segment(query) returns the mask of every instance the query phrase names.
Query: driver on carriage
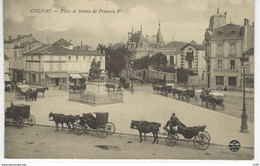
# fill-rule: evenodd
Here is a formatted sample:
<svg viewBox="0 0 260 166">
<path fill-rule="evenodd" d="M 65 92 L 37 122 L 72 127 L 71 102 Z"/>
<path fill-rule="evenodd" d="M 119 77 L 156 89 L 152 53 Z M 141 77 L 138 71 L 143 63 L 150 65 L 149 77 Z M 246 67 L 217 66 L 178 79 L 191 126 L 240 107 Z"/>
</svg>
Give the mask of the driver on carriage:
<svg viewBox="0 0 260 166">
<path fill-rule="evenodd" d="M 168 120 L 166 124 L 163 128 L 163 129 L 169 133 L 176 133 L 177 131 L 177 126 L 178 126 L 180 122 L 176 115 L 174 114 L 176 113 L 172 113 L 171 118 L 170 116 L 170 120 Z"/>
</svg>

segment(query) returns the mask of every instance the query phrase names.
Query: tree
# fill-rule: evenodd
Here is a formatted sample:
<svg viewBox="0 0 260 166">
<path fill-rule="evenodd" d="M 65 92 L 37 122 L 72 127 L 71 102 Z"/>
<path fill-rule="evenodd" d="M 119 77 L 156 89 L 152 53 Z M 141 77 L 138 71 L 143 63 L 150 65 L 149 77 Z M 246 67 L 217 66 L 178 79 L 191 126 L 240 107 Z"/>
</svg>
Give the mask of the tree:
<svg viewBox="0 0 260 166">
<path fill-rule="evenodd" d="M 163 54 L 160 52 L 156 54 L 151 57 L 150 60 L 151 66 L 156 70 L 161 70 L 163 66 L 166 66 L 168 61 L 167 62 L 167 57 Z"/>
<path fill-rule="evenodd" d="M 125 68 L 127 60 L 131 55 L 131 53 L 128 49 L 123 46 L 121 46 L 116 49 L 112 49 L 111 47 L 107 47 L 105 51 L 106 57 L 106 70 L 108 74 L 109 78 L 111 78 L 111 75 L 118 76 L 119 76 L 121 71 Z"/>
<path fill-rule="evenodd" d="M 139 59 L 136 59 L 134 62 L 133 68 L 136 69 L 148 69 L 150 65 L 150 57 L 149 56 L 145 56 Z"/>
</svg>

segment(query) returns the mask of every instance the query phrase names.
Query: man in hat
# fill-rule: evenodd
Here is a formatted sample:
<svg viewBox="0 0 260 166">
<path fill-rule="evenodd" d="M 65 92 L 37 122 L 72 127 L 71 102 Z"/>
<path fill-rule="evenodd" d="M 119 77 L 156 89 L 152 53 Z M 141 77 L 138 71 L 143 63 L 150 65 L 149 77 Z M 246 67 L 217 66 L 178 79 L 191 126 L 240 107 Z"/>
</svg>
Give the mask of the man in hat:
<svg viewBox="0 0 260 166">
<path fill-rule="evenodd" d="M 173 134 L 177 132 L 177 127 L 179 123 L 179 120 L 175 114 L 176 113 L 172 113 L 171 118 L 170 116 L 170 120 L 168 120 L 166 124 L 163 128 L 163 129 L 169 133 Z"/>
</svg>

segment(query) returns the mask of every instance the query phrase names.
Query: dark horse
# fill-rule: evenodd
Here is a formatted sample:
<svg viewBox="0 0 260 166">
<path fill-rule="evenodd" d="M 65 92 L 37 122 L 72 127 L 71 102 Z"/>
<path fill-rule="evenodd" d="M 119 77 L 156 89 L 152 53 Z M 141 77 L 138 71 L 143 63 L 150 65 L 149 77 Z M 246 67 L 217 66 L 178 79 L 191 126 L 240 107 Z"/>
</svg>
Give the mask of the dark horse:
<svg viewBox="0 0 260 166">
<path fill-rule="evenodd" d="M 44 96 L 44 94 L 46 90 L 49 90 L 48 87 L 43 87 L 45 88 L 37 88 L 36 90 L 37 94 L 39 92 L 43 93 L 43 98 Z"/>
<path fill-rule="evenodd" d="M 179 99 L 180 99 L 182 92 L 183 91 L 175 88 L 173 90 L 172 88 L 172 93 L 175 100 L 175 95 L 177 94 Z"/>
<path fill-rule="evenodd" d="M 71 115 L 58 114 L 50 112 L 49 115 L 49 119 L 50 121 L 54 121 L 56 125 L 56 129 L 55 132 L 59 131 L 59 127 L 58 124 L 60 123 L 62 126 L 62 132 L 63 130 L 63 126 L 64 122 L 68 127 L 70 132 L 71 130 L 71 123 L 73 127 L 75 122 L 75 117 Z"/>
<path fill-rule="evenodd" d="M 133 129 L 137 129 L 139 131 L 140 141 L 139 141 L 141 144 L 142 140 L 142 133 L 148 133 L 152 132 L 154 137 L 154 140 L 152 144 L 154 144 L 156 140 L 158 145 L 158 137 L 159 127 L 162 125 L 156 122 L 139 121 L 134 121 L 134 119 L 131 123 L 131 127 L 129 128 Z"/>
</svg>

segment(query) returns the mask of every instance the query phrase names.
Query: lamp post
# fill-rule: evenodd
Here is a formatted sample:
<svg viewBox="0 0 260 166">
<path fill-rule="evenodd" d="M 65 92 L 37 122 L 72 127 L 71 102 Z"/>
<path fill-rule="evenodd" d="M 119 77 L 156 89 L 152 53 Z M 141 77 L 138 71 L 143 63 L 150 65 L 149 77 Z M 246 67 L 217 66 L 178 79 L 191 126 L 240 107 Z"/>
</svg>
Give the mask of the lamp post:
<svg viewBox="0 0 260 166">
<path fill-rule="evenodd" d="M 133 79 L 133 63 L 135 62 L 131 61 L 131 79 L 130 77 L 131 81 L 131 94 L 134 94 L 134 90 Z"/>
<path fill-rule="evenodd" d="M 240 59 L 242 66 L 243 81 L 242 85 L 243 83 L 243 105 L 241 119 L 241 127 L 240 132 L 247 133 L 248 131 L 247 121 L 247 117 L 248 117 L 246 113 L 246 108 L 245 93 L 245 64 L 248 60 L 248 56 L 247 58 L 244 53 L 243 55 Z"/>
</svg>

